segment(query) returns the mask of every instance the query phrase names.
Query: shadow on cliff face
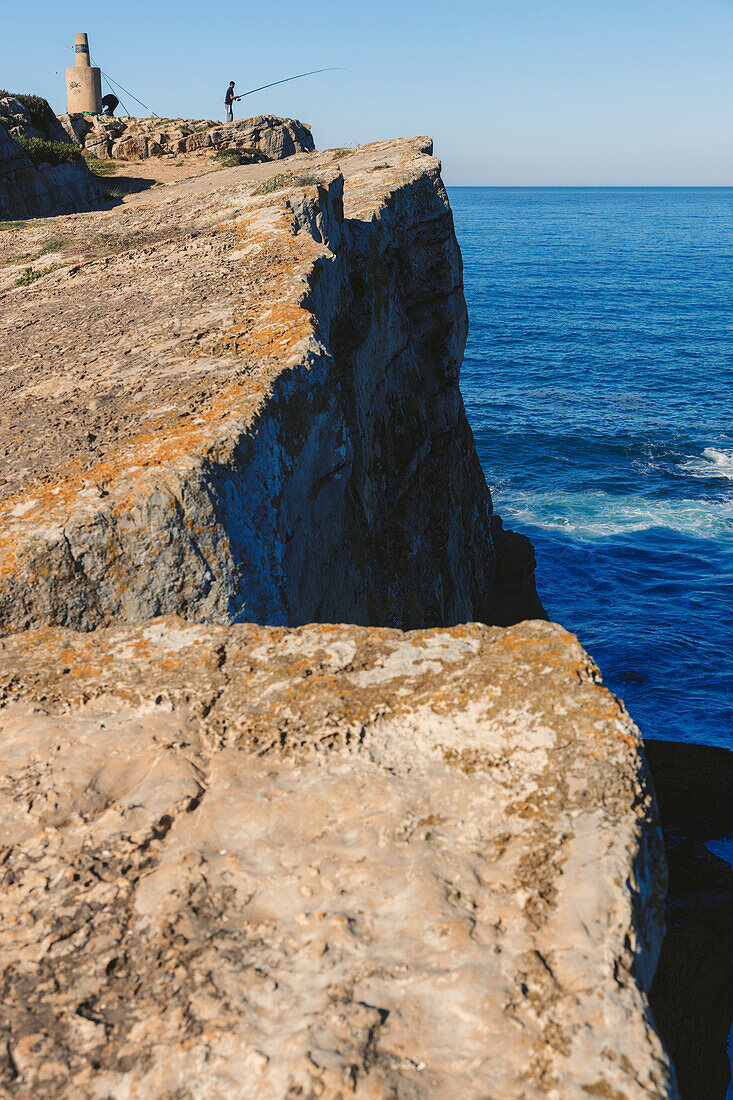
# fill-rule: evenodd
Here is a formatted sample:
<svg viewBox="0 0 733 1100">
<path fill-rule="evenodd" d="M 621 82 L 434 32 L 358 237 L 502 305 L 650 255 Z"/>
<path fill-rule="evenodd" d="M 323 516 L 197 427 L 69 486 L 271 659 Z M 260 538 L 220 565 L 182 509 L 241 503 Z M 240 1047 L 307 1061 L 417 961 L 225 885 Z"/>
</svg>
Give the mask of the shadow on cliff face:
<svg viewBox="0 0 733 1100">
<path fill-rule="evenodd" d="M 733 867 L 707 849 L 706 842 L 733 834 L 733 754 L 725 749 L 674 742 L 646 741 L 646 751 L 658 799 L 670 876 L 666 912 L 667 932 L 649 999 L 658 1028 L 677 1071 L 681 1100 L 724 1100 L 731 1075 L 727 1047 L 733 1016 Z"/>
<path fill-rule="evenodd" d="M 524 619 L 549 619 L 536 588 L 535 575 L 536 559 L 533 545 L 528 537 L 504 528 L 502 518 L 497 514 L 493 514 L 490 525 L 495 554 L 494 586 L 491 597 L 491 609 L 489 621 L 494 625 L 509 627 Z"/>
</svg>

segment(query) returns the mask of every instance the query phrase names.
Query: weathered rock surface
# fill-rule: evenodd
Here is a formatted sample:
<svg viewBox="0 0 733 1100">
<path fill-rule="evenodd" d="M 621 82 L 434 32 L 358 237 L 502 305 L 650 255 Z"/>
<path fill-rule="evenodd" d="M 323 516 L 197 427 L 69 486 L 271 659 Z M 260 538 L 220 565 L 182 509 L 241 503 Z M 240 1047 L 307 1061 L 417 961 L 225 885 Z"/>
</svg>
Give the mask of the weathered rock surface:
<svg viewBox="0 0 733 1100">
<path fill-rule="evenodd" d="M 21 219 L 75 212 L 99 208 L 103 195 L 82 157 L 73 163 L 53 165 L 42 163 L 35 165 L 15 139 L 21 137 L 67 142 L 69 138 L 49 108 L 43 132 L 36 128 L 26 107 L 17 98 L 0 96 L 0 221 Z"/>
<path fill-rule="evenodd" d="M 313 151 L 315 147 L 310 127 L 300 121 L 268 115 L 263 115 L 224 124 L 211 120 L 171 119 L 94 116 L 62 115 L 59 120 L 68 136 L 87 151 L 102 159 L 135 160 L 153 156 L 178 155 L 206 150 L 236 150 L 251 154 L 253 160 L 277 160 L 300 153 Z"/>
<path fill-rule="evenodd" d="M 638 732 L 572 635 L 540 621 L 505 630 L 475 625 L 413 633 L 315 625 L 295 630 L 242 626 L 211 628 L 165 619 L 139 627 L 75 634 L 61 629 L 33 632 L 0 641 L 0 744 L 5 779 L 0 802 L 2 843 L 3 1095 L 14 1098 L 200 1098 L 276 1100 L 294 1097 L 477 1100 L 675 1097 L 675 1086 L 645 1002 L 663 932 L 664 862 Z"/>
<path fill-rule="evenodd" d="M 311 621 L 346 621 L 408 628 L 475 620 L 505 622 L 543 614 L 534 588 L 532 547 L 520 536 L 491 539 L 492 505 L 457 385 L 467 326 L 460 256 L 438 165 L 425 138 L 292 158 L 293 175 L 272 180 L 277 166 L 248 166 L 162 188 L 153 196 L 105 215 L 82 215 L 22 237 L 25 248 L 67 233 L 64 267 L 25 290 L 14 289 L 12 264 L 1 297 L 6 340 L 0 350 L 2 501 L 0 505 L 0 625 L 13 630 L 49 623 L 85 629 L 173 612 L 198 621 L 252 621 L 291 625 Z M 18 249 L 18 234 L 2 234 L 0 252 Z"/>
</svg>

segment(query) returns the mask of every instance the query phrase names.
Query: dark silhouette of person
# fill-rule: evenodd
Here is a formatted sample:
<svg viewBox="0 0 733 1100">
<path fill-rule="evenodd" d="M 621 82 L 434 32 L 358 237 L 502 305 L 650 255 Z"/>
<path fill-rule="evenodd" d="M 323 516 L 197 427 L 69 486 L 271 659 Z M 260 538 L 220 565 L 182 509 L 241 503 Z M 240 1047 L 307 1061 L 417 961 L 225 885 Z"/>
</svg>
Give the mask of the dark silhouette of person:
<svg viewBox="0 0 733 1100">
<path fill-rule="evenodd" d="M 233 122 L 233 101 L 241 99 L 241 96 L 235 96 L 234 92 L 235 82 L 231 81 L 225 95 L 226 115 L 226 122 Z"/>
<path fill-rule="evenodd" d="M 110 117 L 114 116 L 114 113 L 119 104 L 119 99 L 113 94 L 108 94 L 103 97 L 101 101 L 102 109 L 102 113 L 107 116 Z"/>
</svg>

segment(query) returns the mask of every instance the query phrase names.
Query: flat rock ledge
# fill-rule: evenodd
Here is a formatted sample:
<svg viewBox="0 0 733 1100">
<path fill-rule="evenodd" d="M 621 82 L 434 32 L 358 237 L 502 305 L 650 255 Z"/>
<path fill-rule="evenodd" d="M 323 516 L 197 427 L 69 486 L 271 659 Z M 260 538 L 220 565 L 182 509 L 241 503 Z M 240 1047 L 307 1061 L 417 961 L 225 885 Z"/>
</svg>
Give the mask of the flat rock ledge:
<svg viewBox="0 0 733 1100">
<path fill-rule="evenodd" d="M 507 630 L 477 624 L 412 632 L 323 625 L 292 628 L 195 625 L 172 617 L 84 634 L 53 627 L 4 638 L 0 643 L 2 786 L 2 1096 L 17 1098 L 143 1098 L 289 1100 L 314 1097 L 474 1100 L 676 1097 L 673 1075 L 650 1017 L 645 992 L 652 978 L 663 933 L 664 859 L 638 731 L 620 702 L 601 686 L 597 669 L 571 634 L 545 622 L 527 622 Z"/>
</svg>

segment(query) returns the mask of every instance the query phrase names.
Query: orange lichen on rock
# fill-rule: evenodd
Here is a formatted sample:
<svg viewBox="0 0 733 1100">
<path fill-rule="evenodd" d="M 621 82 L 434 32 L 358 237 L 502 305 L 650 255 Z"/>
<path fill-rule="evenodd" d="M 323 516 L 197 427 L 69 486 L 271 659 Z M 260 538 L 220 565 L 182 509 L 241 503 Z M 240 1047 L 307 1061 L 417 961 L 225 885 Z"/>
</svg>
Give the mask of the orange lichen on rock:
<svg viewBox="0 0 733 1100">
<path fill-rule="evenodd" d="M 83 635 L 56 628 L 29 632 L 0 641 L 0 746 L 7 761 L 7 787 L 0 786 L 6 880 L 0 951 L 6 977 L 7 1050 L 24 1074 L 11 1082 L 14 1096 L 172 1095 L 181 1088 L 231 1098 L 286 1100 L 296 1087 L 335 1100 L 354 1076 L 365 1085 L 354 1096 L 418 1095 L 429 1100 L 523 1100 L 530 1094 L 573 1097 L 602 1078 L 620 1095 L 673 1100 L 674 1081 L 643 997 L 662 937 L 663 862 L 636 729 L 601 685 L 577 674 L 589 663 L 576 639 L 550 623 L 524 623 L 507 631 L 478 624 L 413 632 L 328 625 L 290 629 L 247 626 L 204 627 L 169 618 Z M 610 751 L 594 753 L 600 723 Z M 610 1033 L 617 1058 L 605 1057 Z M 620 719 L 628 738 L 614 735 Z"/>
</svg>

